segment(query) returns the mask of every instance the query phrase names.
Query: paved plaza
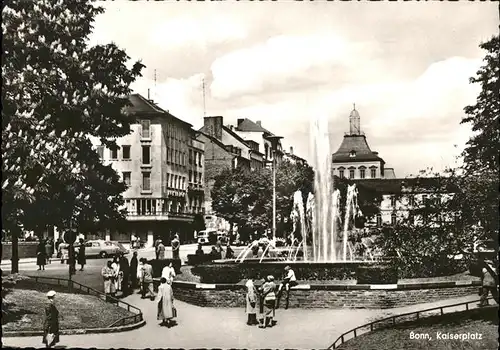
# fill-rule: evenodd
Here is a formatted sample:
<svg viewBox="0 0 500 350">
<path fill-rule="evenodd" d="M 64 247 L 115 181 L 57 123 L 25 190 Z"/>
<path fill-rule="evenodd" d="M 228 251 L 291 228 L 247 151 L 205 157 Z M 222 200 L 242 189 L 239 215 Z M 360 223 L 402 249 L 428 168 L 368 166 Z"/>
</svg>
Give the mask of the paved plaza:
<svg viewBox="0 0 500 350">
<path fill-rule="evenodd" d="M 135 294 L 123 299 L 129 303 L 138 307 L 143 311 L 146 325 L 136 330 L 121 333 L 62 336 L 60 345 L 69 348 L 87 347 L 108 348 L 250 348 L 294 348 L 298 349 L 325 348 L 335 341 L 340 334 L 357 326 L 382 317 L 443 305 L 478 299 L 473 295 L 468 297 L 445 300 L 437 302 L 383 310 L 355 309 L 301 309 L 277 310 L 277 325 L 272 328 L 262 329 L 246 326 L 246 316 L 243 308 L 202 308 L 178 301 L 174 301 L 178 310 L 177 326 L 170 328 L 160 327 L 156 317 L 156 302 L 141 299 L 139 295 Z M 30 337 L 2 338 L 3 345 L 14 347 L 41 347 L 41 336 Z"/>
</svg>

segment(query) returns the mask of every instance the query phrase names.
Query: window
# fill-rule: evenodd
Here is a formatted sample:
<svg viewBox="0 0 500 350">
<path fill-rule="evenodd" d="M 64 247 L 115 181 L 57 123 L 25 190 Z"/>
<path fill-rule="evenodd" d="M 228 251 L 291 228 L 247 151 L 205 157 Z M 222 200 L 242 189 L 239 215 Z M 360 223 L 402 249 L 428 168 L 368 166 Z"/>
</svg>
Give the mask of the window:
<svg viewBox="0 0 500 350">
<path fill-rule="evenodd" d="M 193 160 L 192 158 L 193 154 L 192 150 L 189 150 L 189 164 L 192 164 Z"/>
<path fill-rule="evenodd" d="M 395 213 L 391 214 L 391 223 L 392 225 L 396 225 L 397 221 L 397 218 Z"/>
<path fill-rule="evenodd" d="M 104 156 L 104 146 L 100 145 L 102 146 L 98 146 L 97 148 L 97 152 L 100 159 L 103 160 Z"/>
<path fill-rule="evenodd" d="M 111 149 L 110 152 L 110 158 L 114 160 L 118 159 L 118 148 L 114 149 Z"/>
<path fill-rule="evenodd" d="M 142 175 L 142 190 L 145 191 L 150 191 L 151 189 L 151 173 L 149 172 L 143 172 Z"/>
<path fill-rule="evenodd" d="M 125 145 L 123 146 L 122 147 L 122 157 L 125 161 L 126 160 L 130 159 L 130 152 L 131 146 L 129 145 Z"/>
<path fill-rule="evenodd" d="M 126 186 L 131 186 L 131 172 L 124 172 L 122 173 L 123 177 L 123 182 L 124 182 Z"/>
<path fill-rule="evenodd" d="M 192 174 L 193 176 L 191 169 L 189 172 L 189 182 L 192 182 Z"/>
<path fill-rule="evenodd" d="M 344 169 L 342 168 L 340 169 L 339 170 L 339 176 L 340 178 L 344 178 Z"/>
<path fill-rule="evenodd" d="M 168 172 L 166 175 L 166 182 L 167 188 L 170 187 L 170 181 L 169 183 L 170 179 L 170 175 Z"/>
<path fill-rule="evenodd" d="M 142 163 L 145 164 L 150 164 L 151 159 L 150 158 L 150 146 L 142 146 Z"/>
<path fill-rule="evenodd" d="M 428 204 L 428 199 L 427 195 L 423 195 L 422 198 L 422 204 L 425 206 L 429 205 Z"/>
<path fill-rule="evenodd" d="M 141 120 L 141 137 L 149 139 L 151 135 L 150 134 L 150 120 Z"/>
<path fill-rule="evenodd" d="M 352 169 L 350 170 L 349 171 L 349 179 L 354 179 L 355 175 L 355 171 L 356 170 Z"/>
<path fill-rule="evenodd" d="M 365 178 L 365 169 L 360 169 L 360 178 L 363 179 Z"/>
<path fill-rule="evenodd" d="M 377 169 L 373 168 L 371 169 L 370 170 L 370 174 L 371 178 L 376 178 L 376 170 Z"/>
<path fill-rule="evenodd" d="M 391 207 L 393 207 L 393 209 L 396 205 L 396 198 L 395 196 L 391 196 L 390 201 L 391 199 Z"/>
</svg>

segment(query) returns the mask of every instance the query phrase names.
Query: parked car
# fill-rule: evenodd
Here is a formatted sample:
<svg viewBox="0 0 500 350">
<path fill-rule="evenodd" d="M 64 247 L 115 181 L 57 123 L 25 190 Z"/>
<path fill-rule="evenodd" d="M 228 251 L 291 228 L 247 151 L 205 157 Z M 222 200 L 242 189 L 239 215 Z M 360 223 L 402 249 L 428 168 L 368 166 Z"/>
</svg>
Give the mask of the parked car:
<svg viewBox="0 0 500 350">
<path fill-rule="evenodd" d="M 90 240 L 86 242 L 85 255 L 88 257 L 97 257 L 104 258 L 115 255 L 120 252 L 127 254 L 129 251 L 124 247 L 120 243 L 116 242 L 101 240 Z"/>
<path fill-rule="evenodd" d="M 197 237 L 199 238 L 197 240 L 198 244 L 207 245 L 215 243 L 214 240 L 214 236 L 216 239 L 217 235 L 217 231 L 212 229 L 209 229 L 205 230 L 199 231 Z"/>
</svg>

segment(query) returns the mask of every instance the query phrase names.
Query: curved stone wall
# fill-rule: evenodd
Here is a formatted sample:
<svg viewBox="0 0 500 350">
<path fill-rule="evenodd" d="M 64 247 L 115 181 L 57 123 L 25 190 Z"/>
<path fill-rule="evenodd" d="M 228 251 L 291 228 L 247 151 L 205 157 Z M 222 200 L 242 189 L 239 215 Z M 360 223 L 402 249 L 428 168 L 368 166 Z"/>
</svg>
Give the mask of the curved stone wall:
<svg viewBox="0 0 500 350">
<path fill-rule="evenodd" d="M 378 285 L 325 285 L 303 284 L 292 288 L 289 307 L 294 308 L 373 308 L 380 309 L 398 307 L 476 294 L 480 281 L 459 281 L 457 282 L 445 282 L 410 284 Z M 245 289 L 244 284 L 201 284 L 175 281 L 173 284 L 174 298 L 195 305 L 205 307 L 245 307 Z"/>
</svg>

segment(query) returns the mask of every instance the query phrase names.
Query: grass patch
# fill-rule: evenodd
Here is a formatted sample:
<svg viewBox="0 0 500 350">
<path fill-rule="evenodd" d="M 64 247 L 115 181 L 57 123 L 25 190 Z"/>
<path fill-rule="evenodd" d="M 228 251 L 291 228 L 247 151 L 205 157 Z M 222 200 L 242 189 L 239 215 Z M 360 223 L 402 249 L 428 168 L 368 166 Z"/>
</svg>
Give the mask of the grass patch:
<svg viewBox="0 0 500 350">
<path fill-rule="evenodd" d="M 123 317 L 132 315 L 134 314 L 122 308 L 104 301 L 95 296 L 82 294 L 65 293 L 62 289 L 40 283 L 33 284 L 28 288 L 24 288 L 27 283 L 23 283 L 23 288 L 15 287 L 6 295 L 5 300 L 9 306 L 9 313 L 3 317 L 2 331 L 43 331 L 44 312 L 47 301 L 46 292 L 53 289 L 57 291 L 55 303 L 59 311 L 59 315 L 60 329 L 104 328 L 109 326 L 116 321 Z"/>
<path fill-rule="evenodd" d="M 489 350 L 498 349 L 498 308 L 492 307 L 484 309 L 447 315 L 443 317 L 431 317 L 416 323 L 404 324 L 397 327 L 379 330 L 359 336 L 344 343 L 339 349 L 345 350 L 372 349 L 446 350 Z M 476 339 L 439 339 L 438 334 L 474 334 Z M 411 334 L 420 335 L 421 339 L 411 339 Z"/>
</svg>

